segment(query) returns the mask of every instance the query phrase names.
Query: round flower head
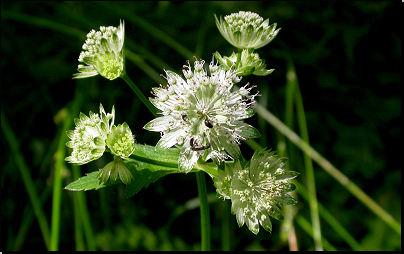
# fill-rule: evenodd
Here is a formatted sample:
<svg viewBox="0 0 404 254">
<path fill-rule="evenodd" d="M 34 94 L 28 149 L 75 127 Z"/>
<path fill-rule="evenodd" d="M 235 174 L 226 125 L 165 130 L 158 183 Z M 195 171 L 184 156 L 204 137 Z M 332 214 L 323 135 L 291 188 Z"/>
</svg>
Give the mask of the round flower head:
<svg viewBox="0 0 404 254">
<path fill-rule="evenodd" d="M 81 165 L 97 159 L 102 156 L 105 150 L 105 141 L 109 132 L 110 132 L 114 121 L 115 115 L 114 106 L 111 113 L 106 114 L 102 105 L 100 103 L 100 114 L 89 112 L 89 117 L 82 113 L 81 112 L 79 118 L 74 119 L 76 127 L 73 131 L 67 131 L 67 136 L 72 140 L 66 143 L 67 146 L 73 149 L 71 156 L 65 158 L 64 160 Z"/>
<path fill-rule="evenodd" d="M 241 53 L 240 62 L 237 66 L 236 73 L 241 76 L 245 76 L 253 74 L 259 76 L 265 76 L 273 72 L 275 70 L 273 69 L 268 70 L 264 68 L 266 67 L 265 60 L 261 60 L 258 54 L 252 52 L 252 49 L 243 49 Z M 233 52 L 230 57 L 222 57 L 217 51 L 214 55 L 219 63 L 225 66 L 227 70 L 231 69 L 236 65 L 238 54 Z"/>
<path fill-rule="evenodd" d="M 79 64 L 78 68 L 79 73 L 73 74 L 74 78 L 83 78 L 95 76 L 99 74 L 108 79 L 113 80 L 121 76 L 124 72 L 124 64 L 125 59 L 124 54 L 124 38 L 125 34 L 124 25 L 124 21 L 121 21 L 119 27 L 113 27 L 111 26 L 107 27 L 101 26 L 99 31 L 92 30 L 87 35 L 87 39 L 82 47 L 83 51 L 81 52 L 78 60 L 88 65 Z"/>
<path fill-rule="evenodd" d="M 237 221 L 240 227 L 246 223 L 250 231 L 256 234 L 259 232 L 259 224 L 267 231 L 271 232 L 272 228 L 270 216 L 278 220 L 282 220 L 283 216 L 279 207 L 280 206 L 296 204 L 296 200 L 287 193 L 293 191 L 296 187 L 291 183 L 287 181 L 294 178 L 299 174 L 296 172 L 283 170 L 282 168 L 285 164 L 285 158 L 280 158 L 273 152 L 264 151 L 255 152 L 250 162 L 242 167 L 240 161 L 236 161 L 231 169 L 223 172 L 220 176 L 214 178 L 215 184 L 218 193 L 225 198 L 232 200 L 232 211 L 236 216 Z M 231 187 L 229 188 L 230 183 L 231 181 Z"/>
<path fill-rule="evenodd" d="M 135 141 L 131 131 L 129 127 L 126 123 L 121 124 L 123 125 L 113 126 L 110 134 L 108 134 L 108 139 L 107 137 L 106 143 L 108 147 L 111 151 L 111 153 L 122 158 L 122 159 L 126 159 L 127 158 L 133 153 L 134 147 L 133 145 Z"/>
<path fill-rule="evenodd" d="M 250 95 L 252 87 L 246 88 L 248 84 L 236 92 L 232 92 L 233 85 L 241 80 L 231 71 L 226 71 L 223 66 L 214 65 L 213 60 L 209 66 L 210 74 L 209 76 L 203 67 L 204 61 L 195 61 L 193 72 L 188 60 L 188 65 L 184 65 L 184 75 L 185 79 L 181 76 L 171 71 L 166 71 L 168 86 L 164 87 L 154 88 L 153 91 L 156 97 L 149 99 L 155 107 L 162 111 L 163 116 L 155 119 L 146 124 L 144 128 L 151 131 L 161 132 L 162 137 L 155 147 L 160 148 L 169 148 L 177 144 L 182 145 L 178 162 L 180 171 L 189 172 L 200 158 L 211 159 L 218 163 L 222 162 L 226 159 L 236 158 L 240 155 L 239 140 L 258 137 L 259 133 L 255 128 L 241 121 L 252 116 L 255 112 L 250 108 L 255 102 L 254 97 L 258 94 Z"/>
<path fill-rule="evenodd" d="M 275 23 L 269 26 L 269 19 L 263 21 L 263 18 L 258 15 L 258 14 L 251 12 L 240 11 L 239 13 L 232 13 L 231 15 L 227 15 L 224 19 L 220 16 L 220 22 L 215 14 L 216 24 L 220 32 L 225 39 L 231 44 L 236 47 L 241 49 L 250 48 L 258 49 L 264 46 L 274 39 L 278 33 L 280 29 L 275 30 L 277 24 Z"/>
</svg>

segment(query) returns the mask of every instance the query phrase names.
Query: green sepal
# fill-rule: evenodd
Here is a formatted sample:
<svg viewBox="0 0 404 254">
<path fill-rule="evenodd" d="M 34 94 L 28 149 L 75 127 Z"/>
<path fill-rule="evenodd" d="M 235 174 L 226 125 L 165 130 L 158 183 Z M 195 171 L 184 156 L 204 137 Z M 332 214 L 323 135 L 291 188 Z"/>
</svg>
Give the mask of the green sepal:
<svg viewBox="0 0 404 254">
<path fill-rule="evenodd" d="M 255 70 L 255 67 L 251 66 L 247 66 L 240 69 L 237 69 L 237 75 L 240 76 L 247 76 L 253 74 Z"/>
<path fill-rule="evenodd" d="M 97 190 L 114 184 L 109 181 L 105 183 L 101 183 L 100 179 L 99 178 L 99 172 L 101 171 L 95 171 L 90 173 L 83 177 L 82 177 L 66 186 L 64 189 L 70 190 L 73 191 L 78 191 Z M 114 182 L 117 183 L 119 182 Z"/>
</svg>

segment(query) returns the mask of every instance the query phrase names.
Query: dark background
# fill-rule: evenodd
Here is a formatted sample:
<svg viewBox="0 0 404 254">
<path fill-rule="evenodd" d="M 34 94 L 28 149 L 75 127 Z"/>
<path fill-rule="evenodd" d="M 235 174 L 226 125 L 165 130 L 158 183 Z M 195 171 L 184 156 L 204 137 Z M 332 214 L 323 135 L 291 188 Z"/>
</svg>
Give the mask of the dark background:
<svg viewBox="0 0 404 254">
<path fill-rule="evenodd" d="M 178 53 L 129 19 L 117 7 L 143 19 L 162 31 L 199 57 L 209 62 L 215 50 L 228 57 L 235 49 L 222 38 L 215 25 L 213 13 L 224 16 L 242 10 L 255 12 L 283 29 L 269 45 L 257 50 L 262 59 L 266 59 L 267 69 L 277 69 L 267 77 L 246 77 L 245 81 L 256 84 L 267 101 L 269 110 L 284 120 L 286 60 L 289 55 L 293 59 L 305 108 L 311 145 L 400 222 L 401 218 L 401 145 L 401 19 L 402 13 L 399 2 L 382 1 L 260 2 L 68 2 L 35 2 L 1 1 L 1 108 L 13 129 L 39 194 L 46 192 L 44 209 L 50 223 L 54 157 L 61 126 L 53 121 L 60 109 L 69 106 L 77 91 L 85 98 L 79 110 L 87 115 L 90 110 L 97 113 L 100 101 L 108 113 L 114 104 L 116 111 L 115 124 L 127 122 L 140 143 L 155 144 L 160 135 L 142 129 L 152 116 L 122 79 L 109 81 L 99 76 L 78 81 L 70 79 L 77 68 L 79 55 L 85 39 L 37 24 L 30 18 L 38 18 L 80 30 L 84 35 L 92 29 L 99 30 L 99 26 L 119 26 L 119 19 L 125 19 L 126 47 L 137 54 L 159 74 L 169 66 L 178 72 L 187 59 Z M 200 240 L 199 209 L 187 211 L 174 221 L 169 231 L 164 228 L 172 212 L 185 202 L 198 196 L 194 174 L 166 176 L 128 200 L 124 196 L 124 185 L 120 184 L 97 191 L 86 192 L 95 237 L 100 250 L 162 249 L 165 245 L 175 249 L 198 249 Z M 318 199 L 363 246 L 372 250 L 401 250 L 401 240 L 395 233 L 321 168 L 314 164 Z M 2 131 L 1 145 L 1 250 L 12 250 L 26 207 L 30 208 L 29 197 Z M 280 222 L 273 220 L 273 233 L 261 231 L 256 237 L 245 226 L 239 229 L 234 215 L 230 215 L 233 250 L 249 250 L 256 249 L 287 250 L 287 243 L 280 240 Z M 72 200 L 69 191 L 63 190 L 60 250 L 75 250 Z M 158 82 L 147 75 L 135 64 L 126 59 L 127 74 L 148 97 L 151 87 L 158 86 Z M 45 246 L 36 220 L 34 219 L 20 250 L 44 250 Z M 212 243 L 213 249 L 220 249 L 220 205 L 214 202 L 211 206 Z M 344 250 L 350 247 L 322 220 L 322 233 L 335 248 Z M 300 227 L 295 226 L 300 250 L 313 249 L 313 240 Z M 258 140 L 263 146 L 276 149 L 277 139 L 274 129 L 269 125 L 264 139 Z M 82 174 L 94 171 L 108 161 L 101 160 L 81 167 Z M 308 204 L 300 198 L 298 207 L 300 213 L 310 221 Z M 298 181 L 305 183 L 304 168 L 302 163 L 292 170 L 301 172 Z M 64 186 L 71 182 L 70 165 L 66 165 Z M 253 152 L 247 145 L 242 145 L 244 157 L 249 158 Z M 214 193 L 213 183 L 207 177 L 208 191 Z M 154 61 L 148 51 L 163 60 L 164 64 Z M 288 158 L 297 166 L 301 160 L 301 154 L 299 158 Z M 259 117 L 255 116 L 247 121 L 254 125 Z"/>
</svg>

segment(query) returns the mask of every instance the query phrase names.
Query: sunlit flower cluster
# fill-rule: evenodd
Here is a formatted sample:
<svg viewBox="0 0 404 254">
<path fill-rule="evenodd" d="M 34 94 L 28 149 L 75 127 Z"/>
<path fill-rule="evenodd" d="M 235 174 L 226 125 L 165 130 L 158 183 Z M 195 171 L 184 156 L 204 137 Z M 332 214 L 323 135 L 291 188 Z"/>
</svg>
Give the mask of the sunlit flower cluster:
<svg viewBox="0 0 404 254">
<path fill-rule="evenodd" d="M 242 49 L 251 48 L 256 49 L 260 48 L 264 46 L 273 40 L 278 33 L 280 29 L 276 29 L 276 23 L 269 25 L 269 19 L 263 21 L 263 18 L 258 15 L 258 14 L 251 12 L 240 11 L 240 12 L 225 16 L 224 20 L 220 15 L 220 20 L 215 16 L 216 24 L 219 30 L 222 35 L 229 43 L 238 48 Z"/>
<path fill-rule="evenodd" d="M 155 88 L 153 90 L 155 97 L 150 99 L 153 105 L 160 110 L 163 116 L 151 121 L 143 127 L 151 131 L 161 132 L 162 137 L 155 147 L 162 148 L 169 148 L 175 145 L 182 146 L 180 151 L 179 166 L 180 171 L 189 172 L 202 156 L 220 163 L 228 159 L 238 158 L 240 154 L 239 144 L 241 140 L 258 137 L 259 133 L 255 128 L 241 121 L 255 114 L 251 107 L 255 103 L 254 99 L 257 94 L 249 93 L 253 87 L 248 84 L 242 87 L 237 91 L 232 91 L 234 83 L 238 83 L 241 78 L 235 75 L 234 71 L 226 71 L 223 66 L 219 66 L 212 61 L 209 66 L 210 76 L 204 68 L 204 61 L 195 61 L 193 71 L 189 63 L 184 66 L 183 77 L 171 71 L 166 71 L 168 86 Z"/>
<path fill-rule="evenodd" d="M 114 106 L 111 113 L 106 113 L 101 103 L 100 105 L 100 114 L 89 112 L 89 117 L 82 113 L 75 120 L 76 126 L 74 130 L 67 131 L 67 135 L 71 140 L 66 143 L 67 146 L 73 149 L 72 154 L 64 159 L 68 162 L 81 165 L 97 159 L 101 157 L 105 151 L 107 147 L 115 157 L 114 161 L 108 164 L 100 172 L 100 178 L 102 182 L 106 182 L 111 174 L 111 180 L 115 181 L 118 175 L 125 184 L 130 183 L 131 175 L 122 160 L 127 158 L 133 153 L 135 140 L 129 127 L 126 123 L 116 126 L 114 125 L 115 111 Z"/>
<path fill-rule="evenodd" d="M 87 38 L 82 47 L 83 51 L 81 52 L 78 60 L 88 65 L 79 64 L 78 69 L 79 73 L 73 74 L 74 78 L 83 78 L 95 76 L 99 74 L 104 77 L 110 80 L 113 80 L 119 77 L 123 74 L 125 61 L 124 52 L 124 39 L 125 35 L 124 22 L 121 20 L 119 27 L 115 27 L 111 26 L 107 27 L 101 26 L 99 31 L 92 30 L 87 34 Z"/>
<path fill-rule="evenodd" d="M 282 169 L 285 164 L 285 158 L 279 158 L 275 153 L 264 150 L 255 152 L 250 162 L 242 166 L 240 161 L 235 161 L 233 165 L 226 165 L 225 171 L 219 171 L 219 177 L 214 178 L 215 185 L 217 189 L 217 193 L 224 199 L 231 199 L 232 203 L 232 211 L 236 216 L 237 221 L 240 227 L 246 224 L 251 232 L 255 234 L 259 233 L 259 224 L 266 230 L 270 232 L 272 228 L 270 217 L 280 220 L 284 218 L 279 207 L 280 206 L 296 204 L 296 200 L 287 193 L 292 191 L 297 187 L 288 181 L 298 176 L 297 172 Z"/>
<path fill-rule="evenodd" d="M 67 131 L 67 135 L 71 140 L 66 143 L 67 146 L 73 149 L 71 156 L 68 157 L 64 160 L 81 165 L 97 159 L 102 156 L 105 150 L 105 142 L 111 130 L 114 123 L 115 113 L 114 106 L 112 109 L 112 113 L 106 113 L 101 103 L 100 105 L 100 114 L 89 111 L 89 117 L 82 113 L 81 112 L 79 118 L 74 119 L 76 127 L 73 131 L 71 130 Z"/>
</svg>

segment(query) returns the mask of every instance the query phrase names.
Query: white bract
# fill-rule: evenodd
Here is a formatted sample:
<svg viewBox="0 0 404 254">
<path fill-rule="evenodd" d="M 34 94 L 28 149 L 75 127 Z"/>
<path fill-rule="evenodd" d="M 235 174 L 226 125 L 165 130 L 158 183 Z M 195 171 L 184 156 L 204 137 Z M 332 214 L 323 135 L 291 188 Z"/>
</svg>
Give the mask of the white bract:
<svg viewBox="0 0 404 254">
<path fill-rule="evenodd" d="M 119 27 L 114 27 L 110 26 L 108 27 L 101 26 L 99 31 L 92 30 L 87 34 L 87 38 L 85 42 L 82 46 L 83 50 L 80 54 L 78 61 L 88 65 L 79 64 L 78 69 L 79 73 L 73 74 L 74 78 L 83 78 L 95 76 L 99 74 L 108 79 L 113 80 L 121 76 L 124 72 L 125 63 L 124 48 L 124 38 L 125 36 L 124 21 L 121 21 Z"/>
<path fill-rule="evenodd" d="M 114 123 L 115 113 L 114 106 L 111 113 L 106 114 L 102 104 L 100 104 L 100 114 L 89 112 L 89 117 L 82 113 L 80 113 L 80 117 L 74 119 L 76 127 L 73 131 L 71 130 L 67 131 L 67 135 L 71 140 L 66 143 L 67 146 L 73 149 L 71 156 L 65 158 L 64 160 L 81 165 L 97 159 L 102 156 L 105 150 L 105 141 L 112 128 Z"/>
<path fill-rule="evenodd" d="M 259 233 L 259 224 L 267 231 L 271 232 L 272 228 L 270 217 L 280 220 L 284 219 L 279 206 L 292 205 L 296 204 L 296 200 L 287 193 L 292 191 L 297 187 L 288 181 L 294 178 L 299 174 L 296 172 L 283 170 L 282 168 L 285 164 L 285 158 L 280 158 L 273 152 L 269 152 L 265 151 L 256 151 L 250 161 L 242 167 L 239 160 L 230 166 L 226 165 L 226 171 L 219 171 L 219 177 L 214 177 L 214 182 L 217 189 L 217 193 L 225 199 L 231 199 L 232 203 L 232 213 L 236 215 L 237 222 L 240 227 L 246 224 L 251 232 L 255 234 Z"/>
<path fill-rule="evenodd" d="M 273 72 L 274 69 L 267 70 L 266 67 L 265 60 L 260 59 L 259 55 L 253 52 L 252 53 L 253 49 L 243 49 L 241 52 L 240 60 L 238 64 L 237 63 L 238 53 L 234 53 L 229 57 L 222 57 L 218 52 L 214 53 L 215 57 L 220 64 L 225 66 L 227 70 L 228 70 L 237 66 L 235 71 L 237 75 L 244 76 L 251 75 L 251 74 L 259 76 L 265 76 Z"/>
<path fill-rule="evenodd" d="M 219 30 L 222 35 L 229 43 L 238 48 L 242 49 L 251 48 L 256 49 L 260 48 L 264 46 L 274 39 L 278 33 L 280 29 L 275 30 L 277 24 L 268 25 L 269 23 L 269 19 L 263 21 L 263 18 L 258 15 L 258 14 L 251 12 L 240 11 L 240 12 L 225 16 L 224 20 L 220 15 L 220 20 L 215 16 L 216 24 Z"/>
<path fill-rule="evenodd" d="M 236 91 L 232 91 L 234 83 L 239 82 L 241 78 L 236 76 L 233 71 L 226 71 L 223 66 L 214 65 L 213 61 L 209 64 L 210 75 L 203 69 L 204 61 L 195 61 L 193 72 L 188 60 L 188 65 L 184 65 L 184 78 L 171 71 L 166 71 L 167 87 L 152 88 L 155 98 L 149 98 L 153 105 L 160 110 L 163 116 L 155 119 L 146 124 L 144 128 L 151 131 L 161 132 L 161 138 L 157 144 L 156 148 L 169 148 L 175 145 L 182 145 L 179 160 L 179 170 L 189 172 L 203 155 L 206 160 L 211 159 L 217 163 L 221 163 L 225 160 L 238 158 L 240 154 L 240 140 L 259 137 L 259 132 L 253 127 L 241 121 L 250 117 L 255 113 L 250 107 L 255 103 L 254 97 L 259 93 L 250 95 L 251 87 L 247 88 L 248 84 Z"/>
</svg>

